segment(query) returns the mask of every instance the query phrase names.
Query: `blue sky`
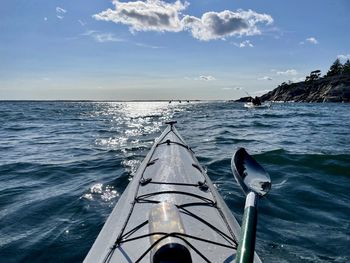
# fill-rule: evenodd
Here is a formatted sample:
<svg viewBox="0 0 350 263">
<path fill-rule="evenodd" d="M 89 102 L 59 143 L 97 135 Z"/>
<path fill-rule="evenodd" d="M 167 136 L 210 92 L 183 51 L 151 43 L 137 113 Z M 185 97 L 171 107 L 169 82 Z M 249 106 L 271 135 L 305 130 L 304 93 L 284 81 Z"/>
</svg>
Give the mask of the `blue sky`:
<svg viewBox="0 0 350 263">
<path fill-rule="evenodd" d="M 320 69 L 324 75 L 337 56 L 343 60 L 350 57 L 350 0 L 299 1 L 257 0 L 235 0 L 170 1 L 150 0 L 146 1 L 74 0 L 2 0 L 0 11 L 0 99 L 86 99 L 109 100 L 152 99 L 234 99 L 245 96 L 245 92 L 254 95 L 273 89 L 283 81 L 300 81 L 312 70 Z"/>
</svg>

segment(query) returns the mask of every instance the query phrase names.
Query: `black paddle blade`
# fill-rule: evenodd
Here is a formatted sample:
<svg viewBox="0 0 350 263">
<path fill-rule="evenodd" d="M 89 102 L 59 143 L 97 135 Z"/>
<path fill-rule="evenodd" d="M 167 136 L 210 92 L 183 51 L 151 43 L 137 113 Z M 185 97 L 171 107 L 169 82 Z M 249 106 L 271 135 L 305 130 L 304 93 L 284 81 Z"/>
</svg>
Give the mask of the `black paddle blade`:
<svg viewBox="0 0 350 263">
<path fill-rule="evenodd" d="M 271 187 L 271 180 L 269 174 L 265 170 L 253 157 L 248 154 L 244 148 L 239 148 L 236 152 L 233 157 L 231 163 L 231 167 L 236 180 L 246 194 L 252 191 L 261 196 L 266 195 L 269 191 Z"/>
</svg>

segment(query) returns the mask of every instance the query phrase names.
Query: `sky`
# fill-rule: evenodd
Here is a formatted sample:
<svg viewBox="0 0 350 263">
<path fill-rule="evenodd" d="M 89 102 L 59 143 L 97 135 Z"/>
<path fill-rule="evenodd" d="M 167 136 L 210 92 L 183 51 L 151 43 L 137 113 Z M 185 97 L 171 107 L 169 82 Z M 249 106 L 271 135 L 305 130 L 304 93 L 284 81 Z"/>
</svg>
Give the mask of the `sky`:
<svg viewBox="0 0 350 263">
<path fill-rule="evenodd" d="M 337 57 L 343 62 L 350 57 L 350 0 L 303 0 L 230 0 L 172 1 L 150 0 L 138 1 L 94 0 L 2 0 L 0 10 L 0 100 L 146 100 L 191 99 L 228 100 L 250 95 L 260 95 L 275 88 L 284 81 L 300 82 L 313 70 L 320 69 L 324 75 Z"/>
</svg>

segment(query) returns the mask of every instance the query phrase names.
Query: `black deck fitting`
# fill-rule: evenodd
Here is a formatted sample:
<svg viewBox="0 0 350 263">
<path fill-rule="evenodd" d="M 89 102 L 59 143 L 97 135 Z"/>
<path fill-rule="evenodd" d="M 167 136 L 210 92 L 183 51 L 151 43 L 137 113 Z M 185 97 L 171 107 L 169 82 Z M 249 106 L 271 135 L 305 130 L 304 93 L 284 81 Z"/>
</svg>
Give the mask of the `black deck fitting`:
<svg viewBox="0 0 350 263">
<path fill-rule="evenodd" d="M 142 178 L 139 183 L 140 183 L 141 186 L 145 186 L 146 185 L 152 181 L 152 178 Z"/>
<path fill-rule="evenodd" d="M 177 121 L 167 121 L 169 122 L 165 122 L 165 124 L 173 126 L 173 125 L 177 123 Z"/>
<path fill-rule="evenodd" d="M 198 181 L 198 185 L 199 187 L 202 191 L 206 191 L 210 188 L 209 187 L 206 182 L 207 181 L 201 182 L 203 181 Z"/>
</svg>

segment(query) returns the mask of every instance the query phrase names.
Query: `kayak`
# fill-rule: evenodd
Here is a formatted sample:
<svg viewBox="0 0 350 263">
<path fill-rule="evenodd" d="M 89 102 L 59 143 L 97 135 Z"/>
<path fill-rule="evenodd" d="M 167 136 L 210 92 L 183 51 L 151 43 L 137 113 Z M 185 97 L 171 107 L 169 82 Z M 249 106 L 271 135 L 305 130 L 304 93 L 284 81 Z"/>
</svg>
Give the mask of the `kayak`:
<svg viewBox="0 0 350 263">
<path fill-rule="evenodd" d="M 248 103 L 244 103 L 244 107 L 249 108 L 268 108 L 272 105 L 268 104 L 255 105 L 251 102 L 246 102 Z"/>
<path fill-rule="evenodd" d="M 84 261 L 88 263 L 105 262 L 148 262 L 172 262 L 193 263 L 205 262 L 226 263 L 235 262 L 240 232 L 240 226 L 198 161 L 193 152 L 180 135 L 175 127 L 175 122 L 167 122 L 168 126 L 156 141 L 138 169 L 133 179 L 127 187 L 107 220 Z M 254 262 L 261 262 L 258 256 L 254 251 Z"/>
</svg>

